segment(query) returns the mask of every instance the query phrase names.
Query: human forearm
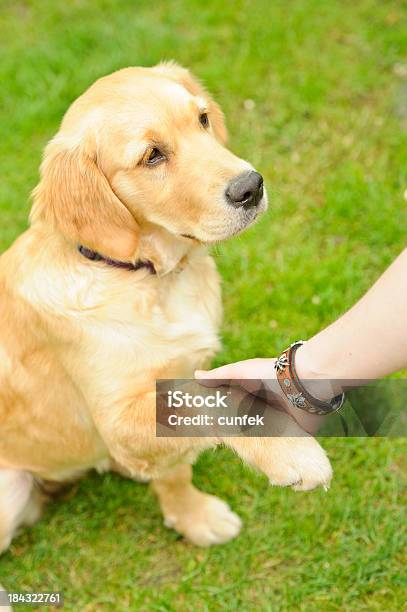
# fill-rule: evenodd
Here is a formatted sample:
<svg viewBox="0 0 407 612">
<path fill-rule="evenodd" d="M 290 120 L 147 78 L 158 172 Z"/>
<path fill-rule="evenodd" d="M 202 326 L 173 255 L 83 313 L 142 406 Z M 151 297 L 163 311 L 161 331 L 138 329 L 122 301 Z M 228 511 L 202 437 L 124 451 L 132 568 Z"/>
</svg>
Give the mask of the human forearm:
<svg viewBox="0 0 407 612">
<path fill-rule="evenodd" d="M 309 380 L 324 379 L 353 379 L 354 381 L 380 378 L 407 366 L 407 248 L 400 255 L 364 296 L 345 314 L 328 327 L 313 337 L 296 352 L 296 369 L 300 378 Z"/>
<path fill-rule="evenodd" d="M 380 378 L 407 366 L 407 249 L 400 255 L 365 295 L 347 312 L 328 327 L 310 339 L 295 352 L 295 368 L 297 375 L 309 394 L 321 400 L 329 401 L 349 386 L 358 386 L 369 380 Z M 274 359 L 254 359 L 224 366 L 208 372 L 196 372 L 197 379 L 237 379 L 244 388 L 253 393 L 253 379 L 261 379 L 265 387 L 280 397 L 281 405 L 308 433 L 317 431 L 324 417 L 308 413 L 290 403 L 282 392 L 276 379 L 274 367 Z M 339 382 L 344 380 L 348 381 L 343 385 Z"/>
</svg>

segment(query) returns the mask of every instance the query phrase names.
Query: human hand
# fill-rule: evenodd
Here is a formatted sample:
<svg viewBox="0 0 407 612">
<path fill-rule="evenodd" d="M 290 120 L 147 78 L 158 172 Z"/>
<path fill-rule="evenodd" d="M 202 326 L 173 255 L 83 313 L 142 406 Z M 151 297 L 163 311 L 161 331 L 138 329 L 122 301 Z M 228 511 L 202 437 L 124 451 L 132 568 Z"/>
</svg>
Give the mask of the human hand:
<svg viewBox="0 0 407 612">
<path fill-rule="evenodd" d="M 310 414 L 292 405 L 282 391 L 278 382 L 274 365 L 277 359 L 271 358 L 256 358 L 232 363 L 207 371 L 199 370 L 195 371 L 195 377 L 202 385 L 214 387 L 233 382 L 250 393 L 260 398 L 272 407 L 285 412 L 291 416 L 302 429 L 314 435 L 321 425 L 324 418 L 318 415 Z"/>
</svg>

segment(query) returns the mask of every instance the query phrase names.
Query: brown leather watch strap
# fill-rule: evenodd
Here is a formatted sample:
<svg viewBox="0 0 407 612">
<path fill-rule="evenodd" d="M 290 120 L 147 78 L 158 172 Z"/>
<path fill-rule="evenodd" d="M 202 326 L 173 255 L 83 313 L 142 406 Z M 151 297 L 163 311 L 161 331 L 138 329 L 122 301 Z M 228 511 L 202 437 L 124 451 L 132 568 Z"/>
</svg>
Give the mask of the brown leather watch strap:
<svg viewBox="0 0 407 612">
<path fill-rule="evenodd" d="M 281 388 L 286 397 L 293 406 L 312 414 L 325 415 L 338 411 L 344 403 L 345 397 L 343 393 L 335 397 L 329 402 L 322 401 L 310 395 L 304 387 L 297 375 L 295 368 L 295 354 L 299 347 L 303 345 L 304 341 L 296 341 L 282 353 L 275 363 L 274 367 L 276 371 L 276 375 Z"/>
</svg>

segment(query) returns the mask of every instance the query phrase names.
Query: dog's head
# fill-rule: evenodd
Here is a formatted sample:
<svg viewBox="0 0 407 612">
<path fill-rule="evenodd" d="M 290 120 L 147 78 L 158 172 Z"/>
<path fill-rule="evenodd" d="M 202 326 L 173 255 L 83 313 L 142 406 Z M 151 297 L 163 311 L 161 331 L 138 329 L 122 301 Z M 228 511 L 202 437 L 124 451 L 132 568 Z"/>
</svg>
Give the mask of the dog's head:
<svg viewBox="0 0 407 612">
<path fill-rule="evenodd" d="M 41 168 L 41 181 L 34 191 L 34 203 L 31 215 L 32 221 L 42 220 L 50 223 L 71 239 L 103 254 L 117 259 L 132 260 L 143 256 L 142 245 L 154 245 L 154 236 L 164 236 L 167 244 L 177 242 L 185 251 L 191 244 L 216 242 L 234 236 L 252 223 L 268 204 L 262 178 L 247 162 L 235 156 L 224 146 L 227 136 L 222 112 L 198 81 L 186 70 L 173 63 L 164 63 L 152 68 L 126 68 L 99 80 L 74 102 L 64 117 L 60 130 L 47 146 Z"/>
</svg>

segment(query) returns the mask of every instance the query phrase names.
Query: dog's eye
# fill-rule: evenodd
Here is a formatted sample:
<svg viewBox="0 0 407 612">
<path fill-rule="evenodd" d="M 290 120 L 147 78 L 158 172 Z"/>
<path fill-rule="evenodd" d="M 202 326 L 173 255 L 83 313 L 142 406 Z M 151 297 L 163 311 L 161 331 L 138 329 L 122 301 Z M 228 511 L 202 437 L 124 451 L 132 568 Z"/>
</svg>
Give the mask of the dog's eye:
<svg viewBox="0 0 407 612">
<path fill-rule="evenodd" d="M 206 113 L 201 113 L 199 119 L 200 123 L 204 128 L 208 128 L 209 126 L 209 121 L 208 114 Z"/>
<path fill-rule="evenodd" d="M 149 165 L 154 165 L 159 163 L 165 159 L 165 157 L 162 153 L 158 148 L 154 147 L 150 151 L 145 160 L 145 163 Z"/>
</svg>

